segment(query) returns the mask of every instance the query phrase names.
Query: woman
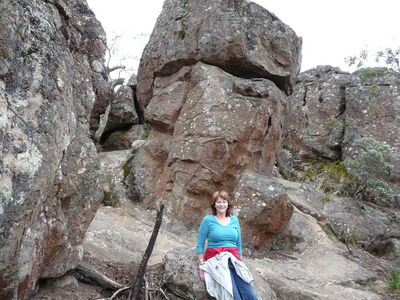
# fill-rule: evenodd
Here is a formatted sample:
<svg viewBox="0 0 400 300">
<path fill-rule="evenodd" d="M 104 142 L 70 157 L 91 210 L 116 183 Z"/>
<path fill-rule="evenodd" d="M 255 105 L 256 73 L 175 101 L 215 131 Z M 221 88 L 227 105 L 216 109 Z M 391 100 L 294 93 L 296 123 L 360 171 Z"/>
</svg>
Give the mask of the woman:
<svg viewBox="0 0 400 300">
<path fill-rule="evenodd" d="M 200 276 L 201 280 L 205 281 L 208 293 L 212 296 L 218 299 L 251 300 L 256 300 L 257 298 L 250 283 L 254 280 L 250 272 L 242 261 L 242 246 L 240 226 L 238 218 L 230 215 L 231 205 L 231 199 L 226 191 L 217 191 L 213 194 L 211 207 L 214 215 L 207 215 L 203 220 L 200 226 L 196 250 L 200 269 Z M 204 254 L 205 242 L 207 239 L 207 248 Z"/>
</svg>

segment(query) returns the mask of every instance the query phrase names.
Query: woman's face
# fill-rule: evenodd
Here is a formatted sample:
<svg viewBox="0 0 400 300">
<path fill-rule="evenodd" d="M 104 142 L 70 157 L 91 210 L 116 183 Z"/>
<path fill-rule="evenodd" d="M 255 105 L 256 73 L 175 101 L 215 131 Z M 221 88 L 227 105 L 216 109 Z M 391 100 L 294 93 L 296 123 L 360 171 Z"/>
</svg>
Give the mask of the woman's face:
<svg viewBox="0 0 400 300">
<path fill-rule="evenodd" d="M 215 207 L 218 213 L 223 214 L 225 214 L 228 208 L 228 201 L 220 197 L 218 197 L 218 198 L 215 202 Z"/>
</svg>

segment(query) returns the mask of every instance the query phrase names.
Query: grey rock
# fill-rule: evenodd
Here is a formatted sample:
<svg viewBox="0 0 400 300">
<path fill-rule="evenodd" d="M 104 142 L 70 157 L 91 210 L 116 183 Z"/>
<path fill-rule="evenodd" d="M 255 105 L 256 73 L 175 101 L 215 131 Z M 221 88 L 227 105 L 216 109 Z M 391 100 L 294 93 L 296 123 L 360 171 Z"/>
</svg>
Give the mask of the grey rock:
<svg viewBox="0 0 400 300">
<path fill-rule="evenodd" d="M 149 241 L 154 225 L 155 215 L 155 211 L 147 211 L 145 207 L 140 207 L 136 206 L 135 208 L 119 207 L 101 207 L 96 214 L 94 219 L 87 232 L 85 241 L 83 246 L 85 251 L 94 257 L 107 262 L 129 263 L 140 264 L 141 260 Z M 186 247 L 194 241 L 183 236 L 179 236 L 164 229 L 165 222 L 160 231 L 153 251 L 148 263 L 150 265 L 161 263 L 163 258 L 168 251 L 174 248 L 184 246 Z"/>
<path fill-rule="evenodd" d="M 384 299 L 381 295 L 368 290 L 361 284 L 376 280 L 376 274 L 368 269 L 346 258 L 343 245 L 332 241 L 321 228 L 315 219 L 295 209 L 293 216 L 285 230 L 300 241 L 292 247 L 296 251 L 287 255 L 283 255 L 275 259 L 261 258 L 252 262 L 260 277 L 265 280 L 276 294 L 278 299 L 347 299 Z"/>
<path fill-rule="evenodd" d="M 112 101 L 110 110 L 108 114 L 106 126 L 105 126 L 102 139 L 105 139 L 104 135 L 108 136 L 111 133 L 117 130 L 124 129 L 128 127 L 133 125 L 138 124 L 138 116 L 135 108 L 132 88 L 124 85 L 122 85 L 117 91 L 115 96 Z"/>
<path fill-rule="evenodd" d="M 386 180 L 394 184 L 399 194 L 400 188 L 399 184 L 400 176 L 400 103 L 398 100 L 400 96 L 400 83 L 399 74 L 388 72 L 382 76 L 369 78 L 361 78 L 359 84 L 353 87 L 349 87 L 346 93 L 346 106 L 345 119 L 346 127 L 342 149 L 343 153 L 343 159 L 355 157 L 357 149 L 354 145 L 357 140 L 364 137 L 372 138 L 378 141 L 389 145 L 393 154 L 397 156 L 397 160 L 390 162 L 394 166 L 393 171 Z"/>
<path fill-rule="evenodd" d="M 35 300 L 43 300 L 66 299 L 76 300 L 85 299 L 101 298 L 105 296 L 101 293 L 103 288 L 93 286 L 82 282 L 77 281 L 77 279 L 71 275 L 67 274 L 59 278 L 46 280 L 37 293 L 30 299 Z"/>
<path fill-rule="evenodd" d="M 134 153 L 132 153 L 132 150 L 119 150 L 121 151 L 100 152 L 99 157 L 101 169 L 101 173 L 99 176 L 99 180 L 103 190 L 105 194 L 103 201 L 104 205 L 114 206 L 118 206 L 129 201 L 127 194 L 126 188 L 123 183 L 126 175 L 126 171 L 124 171 L 129 160 L 134 157 Z"/>
<path fill-rule="evenodd" d="M 102 192 L 97 178 L 98 166 L 96 150 L 89 136 L 89 117 L 96 98 L 94 87 L 102 81 L 95 62 L 103 62 L 105 33 L 84 1 L 24 1 L 6 0 L 0 2 L 0 37 L 2 41 L 0 51 L 2 57 L 0 87 L 0 277 L 0 299 L 27 299 L 35 288 L 37 278 L 59 276 L 78 265 L 82 254 L 82 242 L 87 228 L 102 198 Z"/>
<path fill-rule="evenodd" d="M 234 212 L 241 220 L 241 225 L 243 233 L 243 239 L 244 245 L 257 248 L 261 248 L 286 226 L 292 216 L 293 211 L 293 207 L 283 186 L 273 178 L 269 178 L 255 172 L 247 172 L 242 174 L 234 193 Z"/>
<path fill-rule="evenodd" d="M 318 66 L 317 68 L 309 70 L 300 74 L 293 93 L 288 99 L 288 108 L 285 118 L 282 148 L 278 153 L 277 160 L 280 167 L 280 171 L 284 176 L 299 178 L 306 167 L 319 161 L 334 161 L 341 158 L 341 146 L 346 125 L 344 115 L 344 111 L 346 107 L 346 91 L 348 87 L 356 84 L 357 78 L 336 68 L 328 66 Z"/>
<path fill-rule="evenodd" d="M 144 128 L 143 130 L 143 125 L 139 124 L 138 125 L 134 125 L 130 128 L 126 130 L 118 130 L 113 132 L 101 146 L 101 151 L 111 151 L 122 150 L 131 148 L 134 141 L 143 139 L 145 135 Z"/>
<path fill-rule="evenodd" d="M 219 0 L 210 2 L 205 0 L 195 1 L 177 1 L 169 0 L 164 3 L 163 10 L 158 19 L 149 41 L 142 55 L 138 73 L 138 87 L 137 94 L 140 101 L 146 107 L 153 95 L 152 87 L 156 76 L 167 76 L 175 73 L 184 66 L 193 65 L 200 61 L 204 63 L 221 67 L 226 71 L 239 77 L 248 78 L 263 77 L 271 80 L 282 90 L 289 94 L 292 89 L 296 77 L 300 69 L 301 52 L 301 40 L 290 27 L 281 22 L 278 17 L 257 4 L 243 0 L 235 1 L 229 1 Z"/>
</svg>

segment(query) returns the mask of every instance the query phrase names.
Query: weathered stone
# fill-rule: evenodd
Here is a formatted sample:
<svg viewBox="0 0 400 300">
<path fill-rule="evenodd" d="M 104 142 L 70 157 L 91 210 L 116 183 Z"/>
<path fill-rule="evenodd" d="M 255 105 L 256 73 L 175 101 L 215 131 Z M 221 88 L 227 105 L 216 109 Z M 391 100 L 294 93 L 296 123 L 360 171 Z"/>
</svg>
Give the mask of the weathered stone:
<svg viewBox="0 0 400 300">
<path fill-rule="evenodd" d="M 194 248 L 184 247 L 186 248 L 177 248 L 167 253 L 165 257 L 165 266 L 164 281 L 169 290 L 175 294 L 185 299 L 213 299 L 207 293 L 204 282 L 200 280 L 197 260 Z M 249 259 L 244 259 L 244 262 L 249 265 L 255 279 L 253 285 L 258 299 L 266 300 L 269 299 L 273 300 L 277 299 L 274 292 L 270 288 L 267 282 L 261 278 L 255 270 L 255 265 L 253 261 Z"/>
<path fill-rule="evenodd" d="M 148 197 L 150 202 L 155 195 L 152 193 L 157 189 L 160 184 L 161 176 L 171 145 L 171 136 L 167 134 L 152 130 L 144 146 L 140 148 L 128 167 L 130 172 L 126 178 L 125 183 L 128 188 L 129 196 L 134 202 L 141 202 Z"/>
<path fill-rule="evenodd" d="M 104 261 L 112 262 L 140 264 L 142 257 L 147 246 L 154 226 L 155 211 L 148 211 L 144 208 L 129 209 L 123 208 L 103 207 L 98 210 L 94 219 L 87 232 L 85 241 L 83 246 L 86 252 L 92 256 Z M 164 229 L 165 225 L 160 230 L 151 256 L 148 263 L 150 265 L 160 263 L 167 252 L 171 249 L 184 246 L 187 248 L 189 244 L 193 244 L 194 240 L 189 240 L 182 235 L 178 236 Z"/>
<path fill-rule="evenodd" d="M 319 221 L 323 221 L 327 218 L 322 212 L 324 204 L 322 200 L 324 194 L 320 191 L 312 186 L 306 183 L 302 183 L 294 182 L 283 179 L 276 179 L 282 185 L 283 185 L 289 197 L 292 204 L 297 208 L 304 213 L 309 215 Z"/>
<path fill-rule="evenodd" d="M 133 174 L 128 179 L 128 185 L 141 187 L 139 199 L 146 197 L 145 202 L 151 202 L 155 196 L 166 200 L 170 212 L 180 219 L 193 223 L 192 215 L 200 216 L 205 208 L 209 206 L 209 198 L 216 188 L 222 186 L 231 191 L 235 188 L 239 176 L 248 168 L 267 175 L 272 173 L 276 151 L 280 140 L 282 119 L 286 103 L 286 97 L 271 81 L 264 79 L 241 79 L 228 74 L 217 67 L 198 63 L 192 69 L 189 79 L 189 88 L 171 135 L 167 133 L 161 133 L 159 123 L 151 123 L 150 135 L 145 146 L 132 163 Z M 152 101 L 160 99 L 155 96 L 147 107 L 152 107 Z M 175 97 L 166 93 L 163 97 Z M 185 71 L 179 76 L 188 76 Z"/>
<path fill-rule="evenodd" d="M 131 88 L 136 89 L 137 85 L 137 76 L 134 74 L 132 74 L 130 78 L 129 77 L 127 84 L 125 85 Z"/>
<path fill-rule="evenodd" d="M 48 279 L 41 287 L 37 294 L 33 296 L 32 300 L 43 300 L 66 299 L 75 300 L 84 299 L 88 299 L 103 298 L 102 291 L 102 287 L 97 287 L 87 284 L 80 282 L 71 275 L 65 275 L 60 278 L 54 279 Z"/>
<path fill-rule="evenodd" d="M 107 76 L 105 76 L 100 73 L 93 77 L 94 83 L 94 92 L 96 96 L 94 104 L 90 114 L 90 132 L 92 137 L 95 137 L 97 131 L 98 131 L 101 124 L 101 118 L 106 112 L 107 108 L 110 104 L 113 97 L 113 93 L 110 82 L 106 81 Z M 99 140 L 99 138 L 96 139 Z"/>
<path fill-rule="evenodd" d="M 95 61 L 102 63 L 105 50 L 105 36 L 100 24 L 84 1 L 24 1 L 6 0 L 0 2 L 1 35 L 0 55 L 4 61 L 0 83 L 0 268 L 0 299 L 27 299 L 34 288 L 39 277 L 59 276 L 77 265 L 82 254 L 81 244 L 86 230 L 103 195 L 97 179 L 98 166 L 94 144 L 89 138 L 89 117 L 95 98 L 93 78 L 98 75 Z"/>
<path fill-rule="evenodd" d="M 279 20 L 276 16 L 257 4 L 243 0 L 235 1 L 218 0 L 210 2 L 205 0 L 193 1 L 182 0 L 178 1 L 169 0 L 164 3 L 163 10 L 158 19 L 150 40 L 143 53 L 138 73 L 138 87 L 137 94 L 140 101 L 146 106 L 154 94 L 152 89 L 156 76 L 167 76 L 177 72 L 184 66 L 193 65 L 200 61 L 223 68 L 226 71 L 239 77 L 248 78 L 260 77 L 270 79 L 283 91 L 290 93 L 294 84 L 295 79 L 300 69 L 301 52 L 301 39 L 297 37 L 293 30 Z"/>
<path fill-rule="evenodd" d="M 120 130 L 113 132 L 101 146 L 101 150 L 110 151 L 129 149 L 131 148 L 133 142 L 140 139 L 144 138 L 145 134 L 144 130 L 143 125 L 133 125 L 130 129 L 126 130 Z"/>
<path fill-rule="evenodd" d="M 281 231 L 289 221 L 293 212 L 293 208 L 283 186 L 274 179 L 266 177 L 254 172 L 245 172 L 240 179 L 234 193 L 234 212 L 241 220 L 241 226 L 243 234 L 243 241 L 245 246 L 251 246 L 257 248 L 264 246 L 275 235 Z"/>
<path fill-rule="evenodd" d="M 249 262 L 261 278 L 267 281 L 279 299 L 287 300 L 294 299 L 384 299 L 379 295 L 364 288 L 363 283 L 376 280 L 376 274 L 345 257 L 343 244 L 332 242 L 321 228 L 315 219 L 303 213 L 296 209 L 291 220 L 283 233 L 296 238 L 297 242 L 288 246 L 290 255 L 284 255 L 276 259 L 262 258 Z"/>
<path fill-rule="evenodd" d="M 190 86 L 188 80 L 190 77 L 191 67 L 184 67 L 176 73 L 166 77 L 157 77 L 154 83 L 154 94 L 149 104 L 145 110 L 145 118 L 148 122 L 171 132 L 174 130 L 175 123 L 186 99 Z"/>
<path fill-rule="evenodd" d="M 380 239 L 389 228 L 391 228 L 391 236 L 399 238 L 399 234 L 395 227 L 385 225 L 389 219 L 388 213 L 381 210 L 373 206 L 369 206 L 368 203 L 363 203 L 354 199 L 342 197 L 336 197 L 332 195 L 328 197 L 308 184 L 302 184 L 279 179 L 278 182 L 282 184 L 286 189 L 291 202 L 296 208 L 305 213 L 324 223 L 328 223 L 330 227 L 338 238 L 347 243 L 364 245 L 365 248 L 369 248 L 369 245 Z"/>
<path fill-rule="evenodd" d="M 341 144 L 343 140 L 344 131 L 346 126 L 343 113 L 346 107 L 345 93 L 348 86 L 355 85 L 357 81 L 355 77 L 338 69 L 327 66 L 318 66 L 318 67 L 300 74 L 293 93 L 288 99 L 288 109 L 285 118 L 285 123 L 282 144 L 282 148 L 278 153 L 278 162 L 281 173 L 288 177 L 301 177 L 302 172 L 308 166 L 319 161 L 334 161 L 341 158 Z"/>
<path fill-rule="evenodd" d="M 390 146 L 393 154 L 400 158 L 400 81 L 398 73 L 387 72 L 379 77 L 366 78 L 360 77 L 360 84 L 348 88 L 346 94 L 346 106 L 345 119 L 346 127 L 343 144 L 343 159 L 350 158 L 354 158 L 355 150 L 354 143 L 359 139 L 365 137 L 369 137 L 386 144 Z M 400 160 L 391 162 L 394 166 L 392 174 L 386 179 L 396 185 L 400 191 Z"/>
<path fill-rule="evenodd" d="M 376 209 L 360 202 L 350 198 L 331 197 L 324 205 L 323 211 L 332 226 L 332 228 L 339 237 L 349 243 L 360 243 L 367 244 L 373 241 L 385 233 L 388 227 L 383 222 L 383 213 Z"/>
<path fill-rule="evenodd" d="M 105 127 L 102 139 L 104 139 L 104 135 L 107 137 L 109 134 L 117 130 L 124 129 L 136 124 L 138 124 L 138 118 L 135 107 L 134 103 L 133 94 L 132 88 L 124 85 L 122 85 L 118 90 L 113 100 L 109 114 L 108 113 L 107 123 Z"/>
<path fill-rule="evenodd" d="M 123 183 L 124 179 L 128 172 L 127 173 L 126 167 L 129 161 L 133 156 L 132 150 L 122 150 L 118 151 L 103 152 L 99 153 L 99 157 L 101 169 L 101 173 L 99 176 L 99 180 L 103 190 L 105 194 L 103 201 L 103 205 L 117 206 L 121 204 L 129 201 L 127 196 L 126 189 Z"/>
</svg>

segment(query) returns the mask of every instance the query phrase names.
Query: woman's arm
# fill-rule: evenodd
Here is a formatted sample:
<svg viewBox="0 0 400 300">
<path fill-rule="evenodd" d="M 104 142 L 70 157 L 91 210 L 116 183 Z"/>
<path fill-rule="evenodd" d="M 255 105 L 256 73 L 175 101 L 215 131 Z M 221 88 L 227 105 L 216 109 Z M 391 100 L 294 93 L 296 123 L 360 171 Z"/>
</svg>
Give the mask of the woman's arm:
<svg viewBox="0 0 400 300">
<path fill-rule="evenodd" d="M 204 251 L 205 241 L 207 237 L 208 233 L 208 223 L 206 217 L 205 217 L 202 222 L 199 229 L 197 242 L 196 251 L 198 255 L 198 263 L 199 265 L 204 262 Z M 205 280 L 204 275 L 204 270 L 200 269 L 199 270 L 199 275 L 201 280 L 203 281 Z"/>
<path fill-rule="evenodd" d="M 204 252 L 205 243 L 208 233 L 208 229 L 209 229 L 207 217 L 205 217 L 202 222 L 199 228 L 198 235 L 197 243 L 196 248 L 196 253 L 199 254 L 203 254 Z"/>
<path fill-rule="evenodd" d="M 238 238 L 236 242 L 241 259 L 242 257 L 242 244 L 241 231 L 239 219 L 236 216 L 238 227 Z"/>
</svg>

